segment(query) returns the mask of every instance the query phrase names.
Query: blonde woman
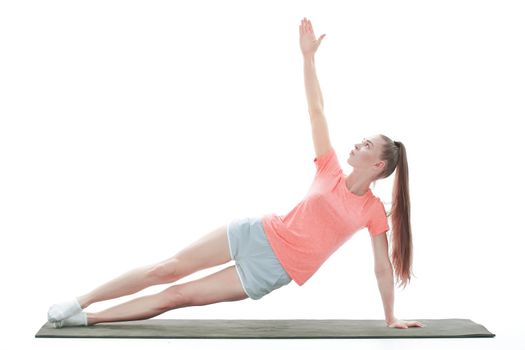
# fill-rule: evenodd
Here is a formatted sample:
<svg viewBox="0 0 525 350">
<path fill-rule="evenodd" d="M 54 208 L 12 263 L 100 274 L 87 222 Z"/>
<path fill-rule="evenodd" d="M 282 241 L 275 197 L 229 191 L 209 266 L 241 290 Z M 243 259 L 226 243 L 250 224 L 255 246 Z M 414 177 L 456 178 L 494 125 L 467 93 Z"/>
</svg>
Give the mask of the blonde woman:
<svg viewBox="0 0 525 350">
<path fill-rule="evenodd" d="M 311 22 L 304 17 L 299 27 L 300 45 L 304 60 L 304 78 L 314 146 L 316 173 L 307 195 L 286 215 L 269 214 L 259 217 L 238 218 L 212 231 L 173 256 L 157 263 L 133 269 L 85 294 L 51 306 L 48 312 L 48 319 L 54 327 L 94 325 L 98 323 L 148 319 L 177 308 L 243 300 L 249 298 L 256 300 L 294 280 L 299 286 L 303 285 L 333 253 L 357 231 L 366 227 L 370 234 L 374 255 L 375 272 L 384 308 L 386 326 L 399 328 L 423 327 L 422 322 L 398 320 L 394 315 L 394 274 L 404 287 L 411 280 L 412 250 L 407 158 L 404 145 L 381 134 L 364 138 L 348 155 L 347 162 L 353 169 L 349 175 L 344 175 L 337 156 L 330 142 L 327 121 L 324 115 L 322 93 L 316 76 L 314 55 L 325 35 L 316 40 Z M 140 297 L 95 313 L 88 313 L 83 310 L 94 303 L 132 294 L 154 285 L 171 283 L 200 270 L 227 263 L 233 260 L 235 264 L 202 278 L 184 283 L 174 284 L 159 293 Z M 373 194 L 369 187 L 372 182 L 389 176 L 396 170 L 393 193 L 391 215 L 387 214 L 381 200 Z M 387 234 L 389 228 L 387 216 L 392 220 L 392 264 L 389 254 Z"/>
</svg>

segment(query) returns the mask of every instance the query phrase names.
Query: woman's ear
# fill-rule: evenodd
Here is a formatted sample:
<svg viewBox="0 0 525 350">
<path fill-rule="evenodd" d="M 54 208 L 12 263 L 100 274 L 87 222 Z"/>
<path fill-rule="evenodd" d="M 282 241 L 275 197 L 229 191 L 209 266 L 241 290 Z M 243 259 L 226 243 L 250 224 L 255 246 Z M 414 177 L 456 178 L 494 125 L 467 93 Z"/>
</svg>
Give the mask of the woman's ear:
<svg viewBox="0 0 525 350">
<path fill-rule="evenodd" d="M 382 172 L 385 168 L 386 164 L 384 163 L 386 162 L 381 160 L 374 165 Z"/>
</svg>

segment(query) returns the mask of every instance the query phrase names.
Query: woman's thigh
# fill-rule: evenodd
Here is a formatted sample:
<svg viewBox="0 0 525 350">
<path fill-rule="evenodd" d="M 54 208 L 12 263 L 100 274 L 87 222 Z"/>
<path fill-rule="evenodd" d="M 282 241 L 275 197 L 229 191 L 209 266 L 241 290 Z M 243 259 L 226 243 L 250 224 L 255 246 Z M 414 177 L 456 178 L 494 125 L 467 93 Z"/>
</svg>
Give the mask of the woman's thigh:
<svg viewBox="0 0 525 350">
<path fill-rule="evenodd" d="M 197 240 L 181 250 L 173 256 L 155 265 L 154 273 L 167 281 L 174 281 L 189 275 L 200 270 L 224 264 L 231 261 L 230 251 L 227 234 L 227 225 L 223 225 L 202 236 Z"/>
<path fill-rule="evenodd" d="M 221 302 L 242 300 L 248 298 L 244 291 L 234 265 L 232 265 L 202 278 L 184 283 L 171 286 L 162 292 L 168 302 L 171 300 L 171 308 L 183 306 L 195 306 L 211 304 Z"/>
</svg>

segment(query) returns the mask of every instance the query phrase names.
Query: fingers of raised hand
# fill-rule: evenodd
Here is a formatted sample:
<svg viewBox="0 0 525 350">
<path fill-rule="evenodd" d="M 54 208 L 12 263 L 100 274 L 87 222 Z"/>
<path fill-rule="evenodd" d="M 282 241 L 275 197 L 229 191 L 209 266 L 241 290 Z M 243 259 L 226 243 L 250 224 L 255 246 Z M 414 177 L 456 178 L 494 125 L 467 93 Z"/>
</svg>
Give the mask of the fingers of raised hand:
<svg viewBox="0 0 525 350">
<path fill-rule="evenodd" d="M 303 18 L 301 22 L 300 28 L 300 32 L 303 34 L 313 32 L 313 29 L 311 23 L 308 19 L 304 18 Z"/>
</svg>

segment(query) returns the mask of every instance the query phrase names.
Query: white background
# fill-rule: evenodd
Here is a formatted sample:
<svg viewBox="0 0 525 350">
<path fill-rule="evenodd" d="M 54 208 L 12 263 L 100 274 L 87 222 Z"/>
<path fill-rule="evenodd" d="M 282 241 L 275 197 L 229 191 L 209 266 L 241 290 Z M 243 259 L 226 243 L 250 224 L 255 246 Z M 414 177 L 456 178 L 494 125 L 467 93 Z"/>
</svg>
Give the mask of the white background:
<svg viewBox="0 0 525 350">
<path fill-rule="evenodd" d="M 0 156 L 1 301 L 3 342 L 40 349 L 114 345 L 127 348 L 187 346 L 222 349 L 277 346 L 306 349 L 324 346 L 386 348 L 454 347 L 518 348 L 524 339 L 517 335 L 523 319 L 522 253 L 523 249 L 523 127 L 525 86 L 524 9 L 520 1 L 378 1 L 358 2 L 324 1 L 4 1 L 0 3 Z M 346 175 L 352 170 L 346 162 L 349 150 L 364 137 L 381 133 L 406 144 L 409 167 L 415 278 L 405 290 L 395 289 L 395 316 L 402 319 L 467 318 L 482 324 L 497 337 L 477 339 L 199 340 L 34 339 L 51 304 L 80 295 L 134 267 L 166 259 L 205 234 L 235 218 L 271 213 L 286 214 L 303 198 L 315 174 L 314 153 L 304 86 L 298 27 L 303 16 L 311 20 L 317 37 L 326 34 L 316 56 L 317 72 L 323 94 L 332 143 Z M 305 318 L 384 319 L 383 308 L 374 275 L 370 238 L 365 228 L 338 250 L 302 288 L 293 282 L 259 300 L 247 300 L 169 311 L 158 318 Z M 151 287 L 131 296 L 92 305 L 86 311 L 97 311 L 138 296 L 159 292 L 167 285 Z M 371 191 L 389 204 L 394 176 L 379 182 Z M 220 266 L 193 274 L 179 282 L 200 278 L 227 266 Z"/>
</svg>

